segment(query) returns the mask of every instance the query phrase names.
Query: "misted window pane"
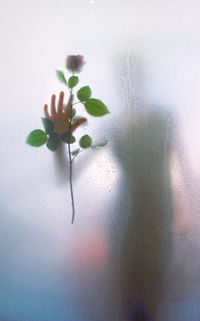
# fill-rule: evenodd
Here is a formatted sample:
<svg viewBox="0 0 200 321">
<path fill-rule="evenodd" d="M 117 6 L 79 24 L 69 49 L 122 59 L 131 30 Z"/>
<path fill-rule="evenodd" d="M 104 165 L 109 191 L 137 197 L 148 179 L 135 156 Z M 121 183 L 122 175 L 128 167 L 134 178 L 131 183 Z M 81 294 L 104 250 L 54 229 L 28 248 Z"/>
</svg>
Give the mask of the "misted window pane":
<svg viewBox="0 0 200 321">
<path fill-rule="evenodd" d="M 200 222 L 199 218 L 200 166 L 199 88 L 200 78 L 199 1 L 126 1 L 83 0 L 25 1 L 17 2 L 9 0 L 0 2 L 1 22 L 1 71 L 0 75 L 1 91 L 1 207 L 0 321 L 147 321 L 200 321 L 199 299 L 200 295 Z M 101 98 L 111 112 L 101 118 L 88 115 L 82 105 L 77 114 L 88 119 L 88 124 L 77 129 L 77 136 L 90 135 L 94 141 L 109 140 L 103 148 L 89 149 L 80 154 L 74 159 L 73 182 L 76 212 L 74 224 L 70 224 L 72 215 L 69 182 L 69 164 L 67 160 L 67 146 L 62 146 L 55 152 L 51 152 L 44 147 L 32 148 L 25 143 L 28 133 L 33 129 L 42 128 L 43 106 L 50 103 L 52 93 L 58 98 L 60 91 L 65 91 L 65 104 L 70 94 L 56 76 L 56 70 L 65 70 L 66 55 L 83 55 L 86 62 L 80 76 L 80 86 L 91 86 L 93 98 Z"/>
</svg>

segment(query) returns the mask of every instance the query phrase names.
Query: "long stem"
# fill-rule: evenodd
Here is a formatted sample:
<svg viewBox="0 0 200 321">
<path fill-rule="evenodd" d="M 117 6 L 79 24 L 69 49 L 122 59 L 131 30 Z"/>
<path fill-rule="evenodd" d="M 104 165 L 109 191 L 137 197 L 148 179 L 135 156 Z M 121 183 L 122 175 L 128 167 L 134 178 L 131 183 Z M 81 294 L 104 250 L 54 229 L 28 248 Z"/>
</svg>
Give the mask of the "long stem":
<svg viewBox="0 0 200 321">
<path fill-rule="evenodd" d="M 71 195 L 72 209 L 72 219 L 71 224 L 73 224 L 75 215 L 75 211 L 74 198 L 73 192 L 72 177 L 72 169 L 73 161 L 71 155 L 71 147 L 69 142 L 68 147 L 68 152 L 70 167 L 70 178 L 69 176 L 70 184 L 70 191 Z"/>
<path fill-rule="evenodd" d="M 70 184 L 71 201 L 72 205 L 72 219 L 71 224 L 73 224 L 75 215 L 75 210 L 74 197 L 73 192 L 72 175 L 72 169 L 73 162 L 71 152 L 71 147 L 70 143 L 71 139 L 71 132 L 72 110 L 72 102 L 70 106 L 70 110 L 69 133 L 69 139 L 68 148 L 68 152 L 70 167 L 70 178 L 69 176 Z M 72 88 L 70 91 L 70 98 L 72 94 Z"/>
</svg>

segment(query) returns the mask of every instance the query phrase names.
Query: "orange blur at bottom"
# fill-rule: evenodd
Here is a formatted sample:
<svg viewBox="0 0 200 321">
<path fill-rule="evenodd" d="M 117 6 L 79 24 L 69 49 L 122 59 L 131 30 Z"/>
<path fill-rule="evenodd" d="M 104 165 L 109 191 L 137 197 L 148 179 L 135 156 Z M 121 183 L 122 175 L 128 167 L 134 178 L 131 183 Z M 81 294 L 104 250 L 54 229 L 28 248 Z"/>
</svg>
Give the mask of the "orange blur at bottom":
<svg viewBox="0 0 200 321">
<path fill-rule="evenodd" d="M 103 235 L 97 235 L 99 236 L 94 236 L 89 239 L 83 240 L 82 240 L 73 247 L 72 247 L 70 256 L 74 263 L 80 264 L 83 268 L 84 267 L 88 268 L 88 266 L 101 268 L 101 267 L 105 266 L 107 259 L 107 246 L 106 241 Z"/>
</svg>

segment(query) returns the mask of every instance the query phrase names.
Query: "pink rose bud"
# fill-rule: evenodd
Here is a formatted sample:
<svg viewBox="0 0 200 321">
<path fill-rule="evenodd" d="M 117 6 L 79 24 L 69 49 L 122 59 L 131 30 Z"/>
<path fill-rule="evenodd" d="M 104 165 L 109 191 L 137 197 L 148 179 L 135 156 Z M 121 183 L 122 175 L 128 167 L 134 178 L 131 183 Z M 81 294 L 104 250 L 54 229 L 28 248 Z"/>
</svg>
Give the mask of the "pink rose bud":
<svg viewBox="0 0 200 321">
<path fill-rule="evenodd" d="M 69 71 L 76 72 L 80 72 L 82 68 L 85 63 L 83 60 L 84 60 L 84 56 L 80 55 L 69 55 L 71 56 L 67 56 L 66 63 L 66 67 Z"/>
</svg>

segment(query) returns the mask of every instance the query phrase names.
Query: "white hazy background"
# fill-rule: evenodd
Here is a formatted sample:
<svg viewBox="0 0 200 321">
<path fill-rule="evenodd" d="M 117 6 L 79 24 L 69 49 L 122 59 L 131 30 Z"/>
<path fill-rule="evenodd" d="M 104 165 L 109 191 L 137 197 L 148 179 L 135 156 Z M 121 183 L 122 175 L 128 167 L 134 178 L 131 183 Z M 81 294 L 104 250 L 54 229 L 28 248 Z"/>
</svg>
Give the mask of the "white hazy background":
<svg viewBox="0 0 200 321">
<path fill-rule="evenodd" d="M 0 62 L 1 66 L 0 79 L 1 96 L 0 139 L 1 143 L 0 226 L 0 319 L 6 321 L 38 321 L 42 320 L 99 321 L 113 321 L 118 319 L 118 310 L 114 290 L 116 281 L 111 276 L 107 241 L 114 217 L 112 209 L 120 182 L 120 168 L 112 152 L 113 133 L 117 128 L 126 111 L 121 99 L 117 58 L 134 54 L 141 60 L 143 71 L 143 82 L 139 95 L 146 103 L 170 105 L 175 111 L 183 145 L 186 146 L 186 156 L 197 181 L 200 174 L 200 131 L 199 127 L 200 115 L 200 4 L 198 0 L 183 1 L 133 0 L 116 1 L 94 0 L 53 0 L 34 1 L 26 0 L 0 0 Z M 88 133 L 97 140 L 107 136 L 109 143 L 103 150 L 86 152 L 76 161 L 74 186 L 76 207 L 75 223 L 71 226 L 71 209 L 68 182 L 63 184 L 56 167 L 53 154 L 44 147 L 37 149 L 25 144 L 26 137 L 31 130 L 42 127 L 43 105 L 50 102 L 51 95 L 65 89 L 55 76 L 55 69 L 65 70 L 65 57 L 71 54 L 84 54 L 86 64 L 80 76 L 81 81 L 80 85 L 91 85 L 94 97 L 99 98 L 107 105 L 111 113 L 101 119 L 88 116 L 89 124 L 78 131 L 77 135 Z M 190 218 L 183 218 L 195 235 L 199 234 L 198 203 Z M 193 187 L 198 201 L 199 184 L 194 182 Z M 167 315 L 165 321 L 178 321 L 174 313 L 173 318 Z M 84 108 L 80 106 L 80 114 L 85 115 Z M 191 321 L 197 320 L 195 315 Z"/>
</svg>

